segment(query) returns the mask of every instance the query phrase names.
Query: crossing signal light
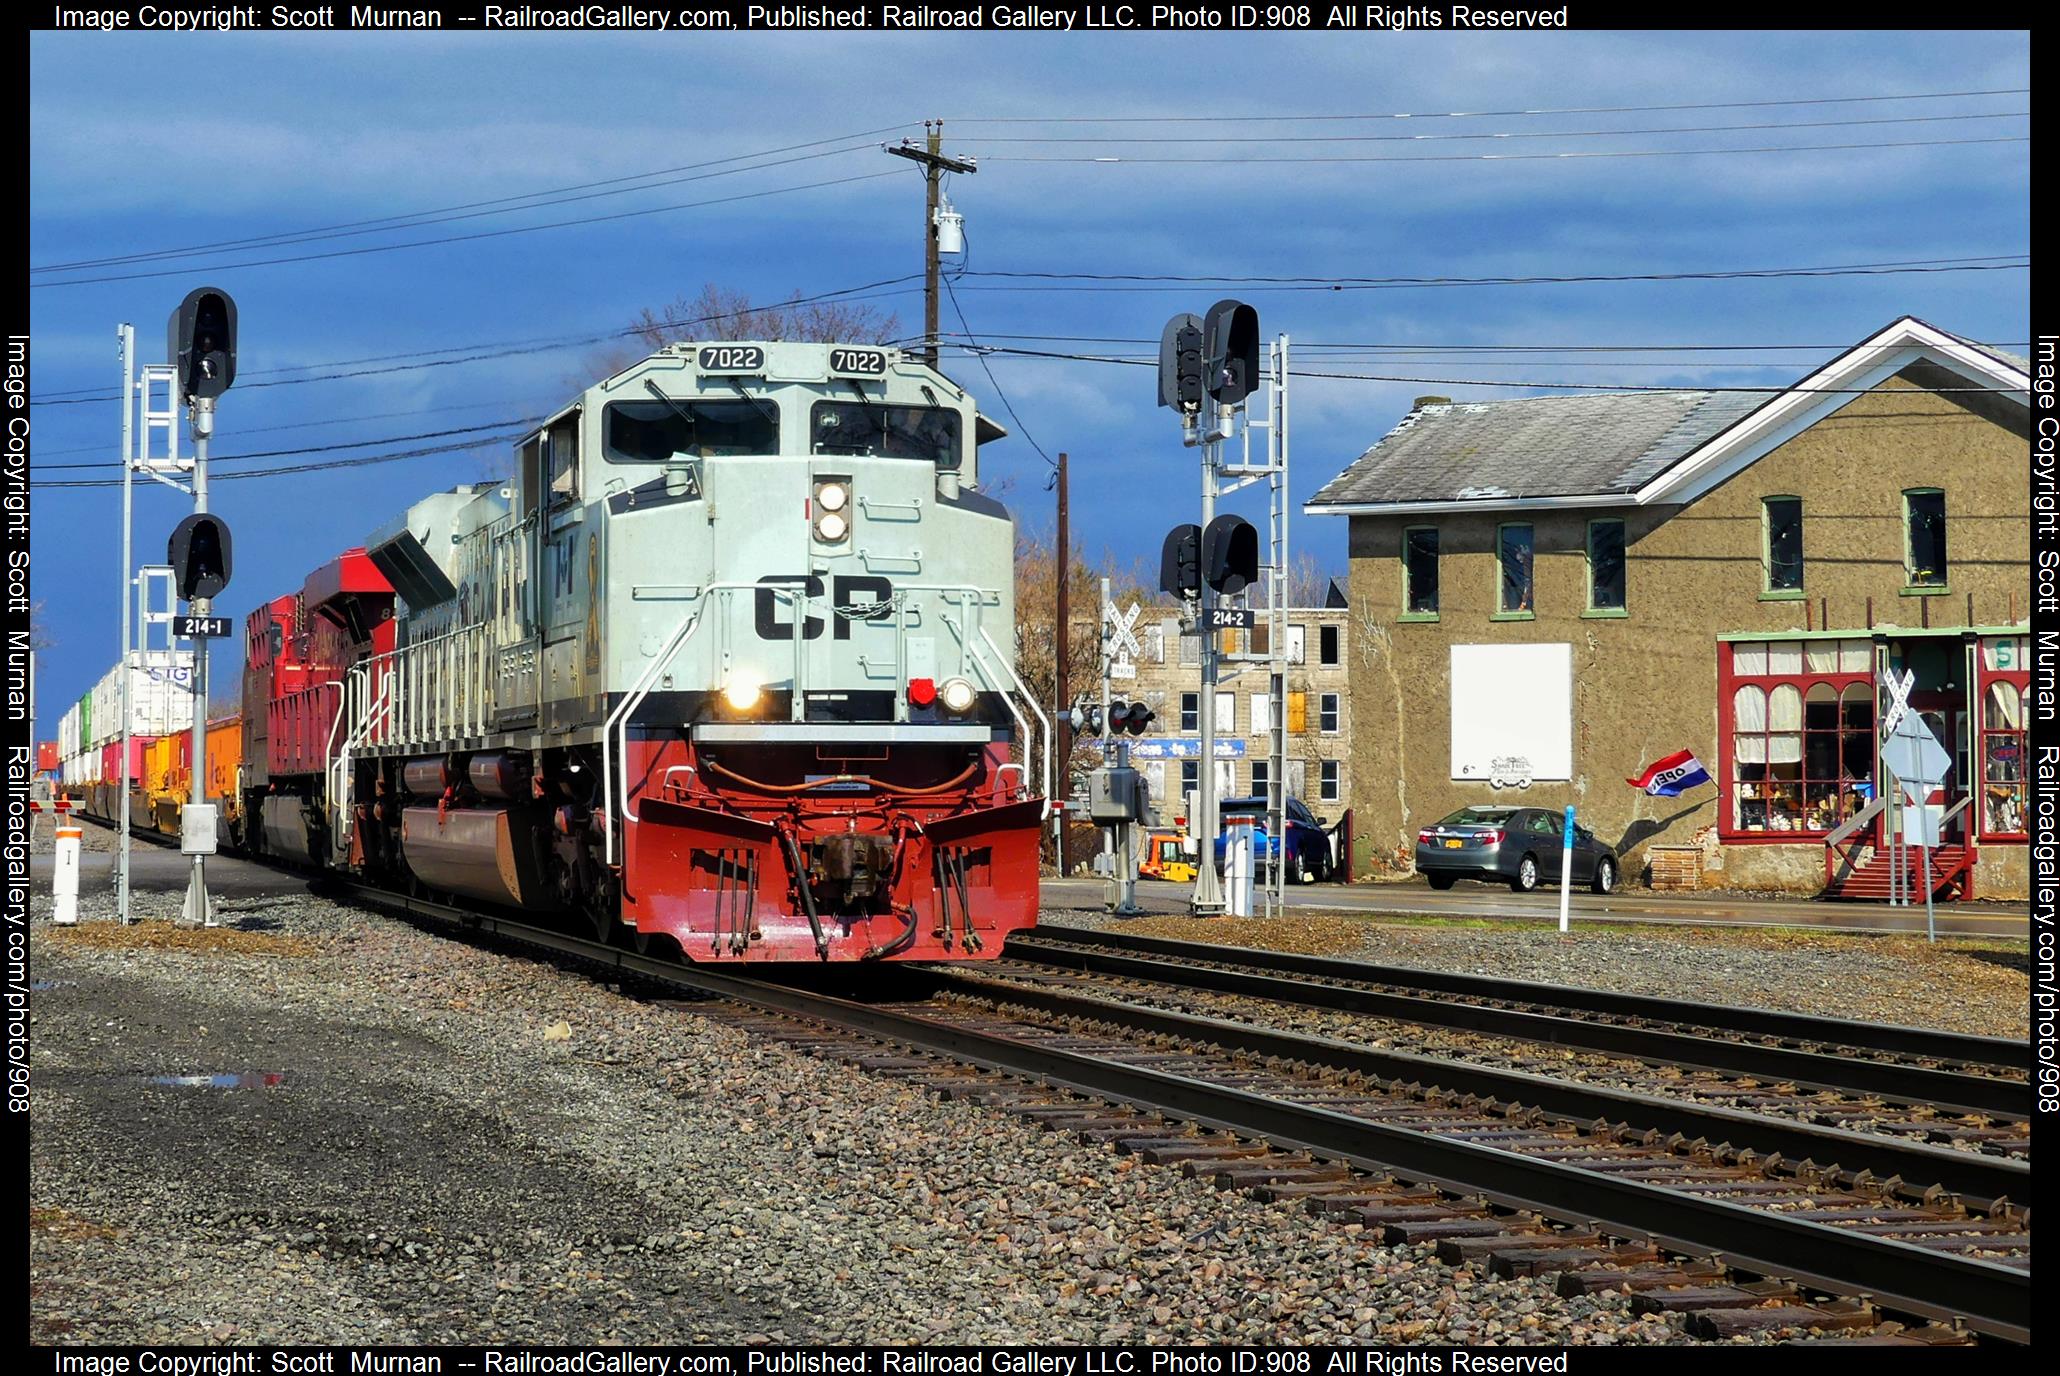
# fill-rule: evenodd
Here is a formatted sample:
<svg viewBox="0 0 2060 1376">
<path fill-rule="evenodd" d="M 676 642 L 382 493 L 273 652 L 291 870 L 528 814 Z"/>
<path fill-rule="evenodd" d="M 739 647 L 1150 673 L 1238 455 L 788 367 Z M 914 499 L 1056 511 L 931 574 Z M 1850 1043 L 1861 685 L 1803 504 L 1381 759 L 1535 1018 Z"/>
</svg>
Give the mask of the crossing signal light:
<svg viewBox="0 0 2060 1376">
<path fill-rule="evenodd" d="M 1159 401 L 1161 406 L 1187 410 L 1198 408 L 1206 393 L 1203 322 L 1192 314 L 1181 314 L 1169 320 L 1162 333 L 1160 352 Z"/>
<path fill-rule="evenodd" d="M 231 575 L 232 551 L 230 532 L 226 522 L 213 514 L 195 513 L 184 518 L 175 529 L 169 541 L 167 562 L 174 571 L 179 596 L 185 600 L 213 597 L 225 589 Z"/>
<path fill-rule="evenodd" d="M 1242 401 L 1258 383 L 1259 318 L 1254 307 L 1227 298 L 1209 308 L 1205 326 L 1205 373 L 1207 394 L 1223 405 L 1232 406 Z"/>
<path fill-rule="evenodd" d="M 1258 540 L 1256 529 L 1242 517 L 1226 514 L 1215 517 L 1203 532 L 1201 544 L 1202 578 L 1219 595 L 1232 595 L 1243 591 L 1257 580 Z"/>
<path fill-rule="evenodd" d="M 1144 702 L 1115 702 L 1110 707 L 1110 734 L 1143 734 L 1155 717 L 1153 710 Z"/>
<path fill-rule="evenodd" d="M 1103 734 L 1102 710 L 1098 704 L 1084 704 L 1073 707 L 1069 714 L 1069 722 L 1076 734 L 1088 736 L 1099 736 Z"/>
<path fill-rule="evenodd" d="M 171 315 L 168 324 L 167 358 L 175 369 L 180 395 L 186 399 L 218 397 L 229 388 L 235 376 L 237 311 L 232 298 L 219 288 L 201 287 L 189 293 Z"/>
<path fill-rule="evenodd" d="M 1190 523 L 1174 527 L 1164 539 L 1159 588 L 1171 596 L 1184 599 L 1198 596 L 1201 584 L 1200 571 L 1200 525 Z"/>
</svg>

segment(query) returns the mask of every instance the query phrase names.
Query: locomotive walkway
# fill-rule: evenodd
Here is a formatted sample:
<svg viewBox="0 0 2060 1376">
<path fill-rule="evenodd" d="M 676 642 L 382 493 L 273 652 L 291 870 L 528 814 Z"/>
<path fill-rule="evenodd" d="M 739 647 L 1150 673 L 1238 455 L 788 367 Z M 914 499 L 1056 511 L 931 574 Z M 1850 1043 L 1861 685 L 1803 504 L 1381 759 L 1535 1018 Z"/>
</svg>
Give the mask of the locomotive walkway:
<svg viewBox="0 0 2060 1376">
<path fill-rule="evenodd" d="M 1907 908 L 1884 904 L 1708 894 L 1679 894 L 1626 890 L 1604 897 L 1576 889 L 1570 901 L 1574 921 L 1699 926 L 1798 926 L 1833 932 L 1924 933 L 1926 915 L 1921 904 Z M 1465 885 L 1440 894 L 1420 884 L 1319 885 L 1288 888 L 1289 909 L 1353 914 L 1528 922 L 1556 921 L 1557 889 L 1520 895 L 1483 885 Z M 1979 902 L 1936 905 L 1937 924 L 1940 934 L 2028 940 L 2027 906 Z M 1043 904 L 1049 908 L 1103 911 L 1105 886 L 1099 878 L 1043 879 Z M 1137 886 L 1137 903 L 1150 913 L 1185 913 L 1190 886 L 1146 881 Z"/>
</svg>

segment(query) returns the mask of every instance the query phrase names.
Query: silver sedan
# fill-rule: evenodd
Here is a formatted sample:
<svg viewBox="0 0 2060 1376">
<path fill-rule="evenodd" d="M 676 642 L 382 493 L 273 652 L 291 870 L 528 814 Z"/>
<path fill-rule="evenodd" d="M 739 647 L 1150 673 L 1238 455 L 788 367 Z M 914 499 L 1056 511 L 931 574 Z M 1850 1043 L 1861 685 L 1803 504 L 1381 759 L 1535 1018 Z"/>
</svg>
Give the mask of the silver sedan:
<svg viewBox="0 0 2060 1376">
<path fill-rule="evenodd" d="M 1417 834 L 1416 866 L 1434 889 L 1448 889 L 1460 878 L 1507 883 L 1515 892 L 1529 892 L 1542 884 L 1557 885 L 1564 853 L 1562 814 L 1554 810 L 1508 806 L 1465 807 Z M 1572 853 L 1572 881 L 1604 894 L 1613 891 L 1620 875 L 1620 864 L 1613 850 L 1576 823 Z"/>
</svg>

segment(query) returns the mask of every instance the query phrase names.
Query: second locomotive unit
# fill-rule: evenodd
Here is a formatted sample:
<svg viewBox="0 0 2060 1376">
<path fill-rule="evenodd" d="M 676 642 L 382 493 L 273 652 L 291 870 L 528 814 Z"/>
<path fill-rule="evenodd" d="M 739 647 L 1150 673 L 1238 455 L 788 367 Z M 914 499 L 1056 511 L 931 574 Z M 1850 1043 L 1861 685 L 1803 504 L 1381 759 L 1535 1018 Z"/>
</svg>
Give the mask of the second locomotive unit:
<svg viewBox="0 0 2060 1376">
<path fill-rule="evenodd" d="M 570 912 L 597 934 L 702 960 L 958 959 L 996 955 L 1007 932 L 1032 924 L 1051 757 L 1041 714 L 1014 671 L 1013 527 L 1005 507 L 978 491 L 978 444 L 1004 434 L 942 373 L 892 348 L 770 341 L 673 345 L 586 390 L 518 446 L 514 478 L 430 495 L 316 576 L 305 593 L 262 607 L 251 619 L 251 678 L 270 683 L 245 770 L 251 845 L 355 870 L 375 881 L 531 910 Z"/>
</svg>

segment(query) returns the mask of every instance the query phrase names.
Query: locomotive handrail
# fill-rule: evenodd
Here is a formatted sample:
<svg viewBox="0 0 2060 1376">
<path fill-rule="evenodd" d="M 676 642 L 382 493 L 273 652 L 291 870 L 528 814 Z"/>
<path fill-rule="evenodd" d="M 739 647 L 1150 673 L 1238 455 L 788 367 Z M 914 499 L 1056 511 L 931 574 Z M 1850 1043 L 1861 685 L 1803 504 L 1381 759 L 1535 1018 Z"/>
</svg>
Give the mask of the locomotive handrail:
<svg viewBox="0 0 2060 1376">
<path fill-rule="evenodd" d="M 994 654 L 997 661 L 1039 722 L 1042 760 L 1043 792 L 1041 818 L 1049 818 L 1052 777 L 1052 730 L 1049 720 L 1006 656 L 1002 654 L 983 626 L 977 629 L 980 638 Z"/>
</svg>

